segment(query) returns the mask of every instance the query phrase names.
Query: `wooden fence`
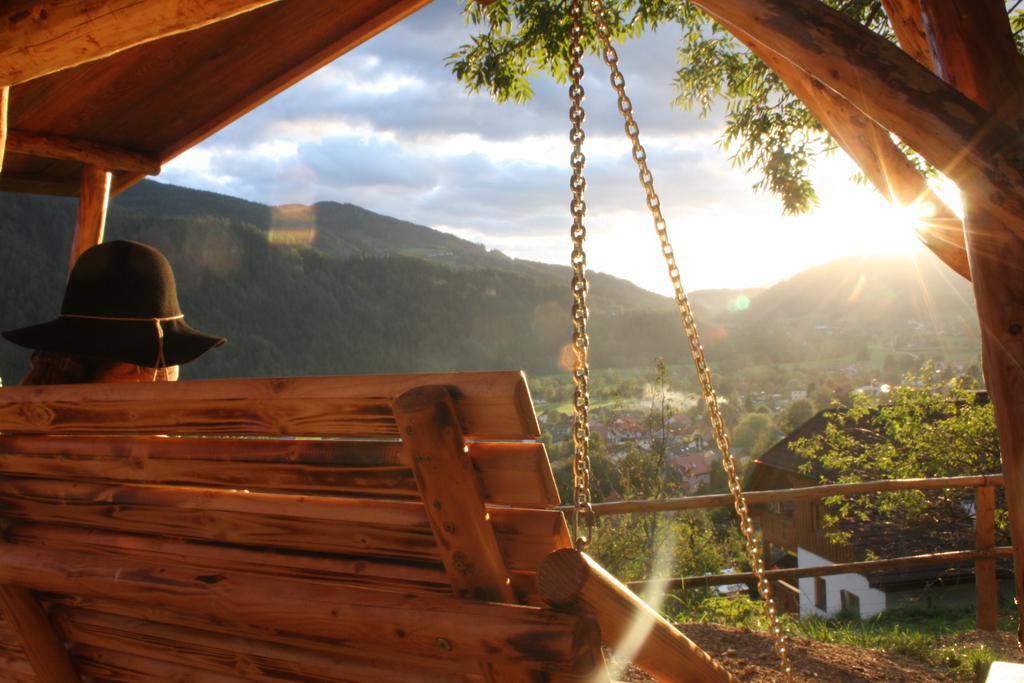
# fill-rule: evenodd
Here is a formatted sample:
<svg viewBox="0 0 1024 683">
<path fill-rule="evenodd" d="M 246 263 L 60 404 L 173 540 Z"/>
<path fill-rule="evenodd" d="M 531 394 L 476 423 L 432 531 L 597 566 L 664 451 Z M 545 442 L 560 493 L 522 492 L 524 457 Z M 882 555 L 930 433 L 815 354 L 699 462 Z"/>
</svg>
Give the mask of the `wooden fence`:
<svg viewBox="0 0 1024 683">
<path fill-rule="evenodd" d="M 825 485 L 786 489 L 748 492 L 743 495 L 749 505 L 794 501 L 815 501 L 827 497 L 907 490 L 927 490 L 957 488 L 973 488 L 975 492 L 975 547 L 971 549 L 856 562 L 852 561 L 814 567 L 768 570 L 767 575 L 773 581 L 792 581 L 800 578 L 906 569 L 923 566 L 948 566 L 973 561 L 975 565 L 975 579 L 978 629 L 993 631 L 997 628 L 998 607 L 997 558 L 1012 556 L 1012 546 L 995 546 L 995 512 L 996 488 L 1003 485 L 1002 474 L 932 478 L 887 480 Z M 732 494 L 714 494 L 661 500 L 623 501 L 593 504 L 594 512 L 599 516 L 677 511 L 733 506 Z M 633 582 L 628 585 L 636 591 L 654 586 L 666 589 L 756 582 L 753 573 L 735 573 Z"/>
</svg>

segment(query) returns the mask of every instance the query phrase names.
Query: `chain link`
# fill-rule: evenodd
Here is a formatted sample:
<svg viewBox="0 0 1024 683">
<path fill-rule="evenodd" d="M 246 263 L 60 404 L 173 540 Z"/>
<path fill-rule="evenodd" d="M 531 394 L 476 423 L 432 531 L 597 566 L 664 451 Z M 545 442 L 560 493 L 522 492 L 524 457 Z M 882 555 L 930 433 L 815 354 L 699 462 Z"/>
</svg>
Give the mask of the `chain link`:
<svg viewBox="0 0 1024 683">
<path fill-rule="evenodd" d="M 584 248 L 586 233 L 584 222 L 586 207 L 584 197 L 586 182 L 583 172 L 586 160 L 582 151 L 585 135 L 583 128 L 585 113 L 582 104 L 585 94 L 582 84 L 584 70 L 582 65 L 583 47 L 582 43 L 584 0 L 572 0 L 570 8 L 570 82 L 569 91 L 572 152 L 570 158 L 572 173 L 570 184 L 572 195 L 570 206 L 572 218 L 571 236 L 573 247 L 571 255 L 572 325 L 572 349 L 574 357 L 573 378 L 574 382 L 573 463 L 573 527 L 574 545 L 579 550 L 585 549 L 592 539 L 595 518 L 591 504 L 589 442 L 590 438 L 589 415 L 589 338 L 587 326 L 589 314 L 587 299 L 589 287 L 586 272 L 586 256 Z"/>
<path fill-rule="evenodd" d="M 610 71 L 610 82 L 617 95 L 618 108 L 625 120 L 624 129 L 632 144 L 632 156 L 639 169 L 639 176 L 654 223 L 673 288 L 678 311 L 687 337 L 716 442 L 722 456 L 723 467 L 727 476 L 729 489 L 733 496 L 735 509 L 739 518 L 747 552 L 754 571 L 773 639 L 775 652 L 779 659 L 781 670 L 788 680 L 792 674 L 784 635 L 779 620 L 770 585 L 765 574 L 765 566 L 731 451 L 728 435 L 689 301 L 681 283 L 680 275 L 662 212 L 660 199 L 655 190 L 653 176 L 648 166 L 646 151 L 639 139 L 639 129 L 633 114 L 633 105 L 625 90 L 625 80 L 618 66 L 618 54 L 611 41 L 610 31 L 604 16 L 605 9 L 601 0 L 589 0 L 602 47 L 602 56 Z"/>
</svg>

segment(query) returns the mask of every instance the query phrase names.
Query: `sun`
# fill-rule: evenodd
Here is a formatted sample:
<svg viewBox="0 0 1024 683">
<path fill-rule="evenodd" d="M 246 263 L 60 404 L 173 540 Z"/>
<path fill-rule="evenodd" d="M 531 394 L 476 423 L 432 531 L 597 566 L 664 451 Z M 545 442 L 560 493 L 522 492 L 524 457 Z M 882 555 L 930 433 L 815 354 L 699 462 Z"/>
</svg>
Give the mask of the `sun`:
<svg viewBox="0 0 1024 683">
<path fill-rule="evenodd" d="M 929 201 L 925 200 L 906 206 L 897 206 L 887 203 L 880 203 L 862 212 L 860 216 L 864 239 L 864 249 L 871 252 L 904 255 L 913 255 L 924 247 L 919 231 L 924 229 L 927 220 L 935 215 L 936 207 Z"/>
</svg>

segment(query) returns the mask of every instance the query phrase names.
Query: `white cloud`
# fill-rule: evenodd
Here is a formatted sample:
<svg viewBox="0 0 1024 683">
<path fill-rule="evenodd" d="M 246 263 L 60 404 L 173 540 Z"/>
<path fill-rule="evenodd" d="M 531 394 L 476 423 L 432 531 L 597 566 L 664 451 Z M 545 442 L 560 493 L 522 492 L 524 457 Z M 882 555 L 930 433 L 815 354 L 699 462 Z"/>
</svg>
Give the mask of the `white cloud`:
<svg viewBox="0 0 1024 683">
<path fill-rule="evenodd" d="M 290 89 L 168 165 L 161 179 L 272 204 L 336 200 L 441 229 L 521 258 L 564 263 L 568 253 L 568 100 L 563 86 L 546 79 L 535 80 L 535 99 L 526 106 L 499 105 L 484 95 L 468 95 L 443 62 L 470 34 L 454 3 L 435 3 Z M 822 165 L 823 208 L 811 216 L 782 218 L 778 201 L 750 192 L 755 179 L 733 168 L 716 143 L 723 123 L 670 107 L 679 28 L 670 27 L 621 47 L 621 62 L 688 285 L 695 287 L 764 284 L 864 245 L 863 231 L 855 216 L 866 206 L 878 216 L 882 210 L 870 191 L 848 186 L 851 167 L 835 160 Z M 586 59 L 588 194 L 592 268 L 626 277 L 657 291 L 668 292 L 660 257 L 614 97 L 600 60 Z"/>
</svg>

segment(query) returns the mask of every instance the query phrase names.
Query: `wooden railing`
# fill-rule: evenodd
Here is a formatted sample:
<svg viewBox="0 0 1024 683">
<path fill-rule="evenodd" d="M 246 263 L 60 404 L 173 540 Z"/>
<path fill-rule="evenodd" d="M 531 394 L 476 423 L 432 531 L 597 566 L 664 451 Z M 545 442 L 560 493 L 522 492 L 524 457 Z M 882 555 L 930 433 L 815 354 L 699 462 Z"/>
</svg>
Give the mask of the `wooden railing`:
<svg viewBox="0 0 1024 683">
<path fill-rule="evenodd" d="M 996 488 L 1003 485 L 1002 474 L 884 480 L 748 492 L 743 495 L 749 505 L 794 501 L 816 501 L 826 497 L 908 490 L 930 490 L 952 488 L 975 488 L 975 549 L 855 562 L 847 561 L 824 566 L 769 570 L 766 575 L 774 581 L 843 574 L 901 570 L 923 566 L 948 566 L 974 561 L 975 567 L 977 618 L 978 629 L 993 631 L 997 628 L 998 607 L 997 558 L 1012 556 L 1012 546 L 995 546 L 995 512 Z M 732 494 L 707 495 L 658 500 L 635 500 L 593 504 L 594 512 L 600 516 L 640 513 L 651 513 L 733 506 Z M 628 586 L 636 591 L 654 586 L 667 590 L 690 587 L 723 585 L 757 581 L 752 573 L 733 573 L 631 582 Z M 809 540 L 792 529 L 794 547 Z"/>
</svg>

